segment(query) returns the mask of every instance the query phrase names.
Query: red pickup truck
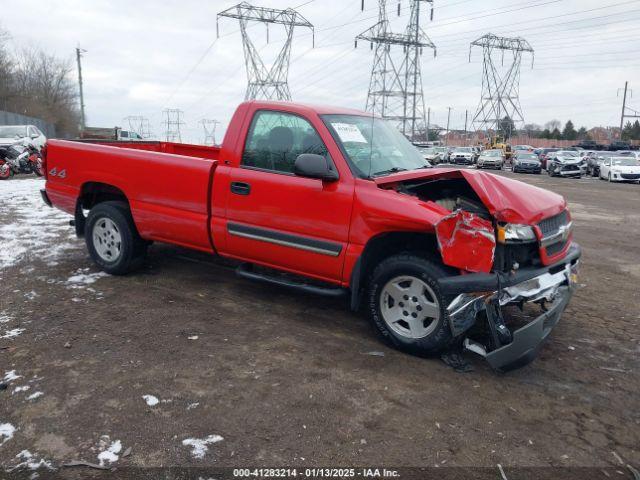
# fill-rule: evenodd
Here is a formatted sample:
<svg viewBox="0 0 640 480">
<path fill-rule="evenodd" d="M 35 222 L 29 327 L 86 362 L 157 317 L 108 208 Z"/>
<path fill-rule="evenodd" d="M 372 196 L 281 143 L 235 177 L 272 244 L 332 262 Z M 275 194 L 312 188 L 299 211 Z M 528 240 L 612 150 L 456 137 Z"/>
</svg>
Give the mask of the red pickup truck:
<svg viewBox="0 0 640 480">
<path fill-rule="evenodd" d="M 151 241 L 166 242 L 238 260 L 238 275 L 324 295 L 348 295 L 352 310 L 365 309 L 375 329 L 392 346 L 419 355 L 433 354 L 456 345 L 483 355 L 494 369 L 505 370 L 528 363 L 559 319 L 572 294 L 581 249 L 572 242 L 570 215 L 563 197 L 517 181 L 472 169 L 433 169 L 403 135 L 380 119 L 360 111 L 281 102 L 249 101 L 238 106 L 220 148 L 160 142 L 102 143 L 50 140 L 45 151 L 46 189 L 42 191 L 44 201 L 73 215 L 76 233 L 85 239 L 91 257 L 102 270 L 120 276 L 139 266 Z"/>
</svg>

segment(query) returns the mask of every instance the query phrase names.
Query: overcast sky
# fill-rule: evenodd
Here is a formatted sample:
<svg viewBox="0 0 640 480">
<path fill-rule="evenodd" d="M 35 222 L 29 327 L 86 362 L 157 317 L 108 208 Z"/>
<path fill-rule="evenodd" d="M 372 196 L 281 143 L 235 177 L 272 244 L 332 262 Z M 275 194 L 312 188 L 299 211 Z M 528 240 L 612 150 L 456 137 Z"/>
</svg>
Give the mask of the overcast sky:
<svg viewBox="0 0 640 480">
<path fill-rule="evenodd" d="M 242 44 L 237 21 L 223 18 L 220 22 L 220 38 L 216 40 L 216 13 L 237 4 L 239 0 L 182 0 L 178 2 L 150 0 L 2 0 L 1 25 L 11 33 L 14 47 L 33 43 L 52 53 L 75 61 L 75 47 L 79 44 L 87 51 L 83 59 L 87 121 L 90 126 L 123 126 L 127 115 L 144 115 L 150 119 L 153 132 L 160 138 L 164 131 L 162 110 L 167 107 L 184 109 L 183 141 L 202 141 L 203 133 L 197 121 L 203 118 L 220 120 L 222 133 L 236 105 L 243 100 L 246 86 Z M 439 50 L 436 59 L 426 51 L 422 58 L 423 84 L 426 104 L 432 108 L 432 123 L 446 124 L 447 107 L 452 107 L 451 128 L 464 128 L 465 109 L 473 116 L 481 94 L 482 50 L 473 50 L 469 64 L 469 43 L 485 33 L 525 37 L 535 50 L 535 65 L 526 54 L 522 63 L 520 98 L 526 122 L 543 124 L 550 119 L 573 120 L 576 126 L 618 125 L 621 106 L 619 90 L 627 79 L 638 92 L 629 104 L 640 109 L 640 0 L 435 0 L 434 20 L 430 23 L 428 13 L 423 16 L 423 27 Z M 363 42 L 354 49 L 354 37 L 377 21 L 377 0 L 365 0 L 365 10 L 361 12 L 359 0 L 256 0 L 252 4 L 277 8 L 296 7 L 316 28 L 314 49 L 309 31 L 297 29 L 292 49 L 289 83 L 294 100 L 364 108 L 373 53 Z M 255 25 L 248 31 L 268 64 L 276 54 L 282 37 L 277 26 L 271 26 L 268 45 L 264 25 Z M 397 18 L 397 0 L 388 0 L 389 16 L 395 28 L 401 31 L 408 18 L 408 0 L 400 0 L 402 17 Z M 201 58 L 199 66 L 188 75 Z"/>
</svg>

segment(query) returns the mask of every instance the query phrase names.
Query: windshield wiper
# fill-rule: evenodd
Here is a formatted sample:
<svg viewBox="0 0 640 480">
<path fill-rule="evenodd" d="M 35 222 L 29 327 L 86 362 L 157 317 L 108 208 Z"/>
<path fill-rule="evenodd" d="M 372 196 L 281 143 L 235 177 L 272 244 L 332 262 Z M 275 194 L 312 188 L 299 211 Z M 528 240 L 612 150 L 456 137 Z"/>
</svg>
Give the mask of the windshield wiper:
<svg viewBox="0 0 640 480">
<path fill-rule="evenodd" d="M 407 169 L 402 167 L 392 167 L 392 168 L 373 173 L 371 177 L 381 176 L 404 171 L 407 171 Z"/>
</svg>

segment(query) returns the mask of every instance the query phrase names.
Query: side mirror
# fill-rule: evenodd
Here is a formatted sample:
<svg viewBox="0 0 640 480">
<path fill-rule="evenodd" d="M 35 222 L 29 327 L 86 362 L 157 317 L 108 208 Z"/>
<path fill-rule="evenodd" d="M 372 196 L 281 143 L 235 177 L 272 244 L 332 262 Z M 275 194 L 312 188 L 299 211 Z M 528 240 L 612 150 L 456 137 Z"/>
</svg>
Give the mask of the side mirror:
<svg viewBox="0 0 640 480">
<path fill-rule="evenodd" d="M 31 139 L 35 139 L 38 138 L 39 135 L 37 134 L 31 134 L 30 137 Z"/>
<path fill-rule="evenodd" d="M 294 173 L 299 176 L 321 179 L 327 181 L 337 181 L 339 177 L 337 171 L 334 170 L 326 158 L 320 155 L 306 153 L 298 156 L 295 161 L 294 168 Z"/>
</svg>

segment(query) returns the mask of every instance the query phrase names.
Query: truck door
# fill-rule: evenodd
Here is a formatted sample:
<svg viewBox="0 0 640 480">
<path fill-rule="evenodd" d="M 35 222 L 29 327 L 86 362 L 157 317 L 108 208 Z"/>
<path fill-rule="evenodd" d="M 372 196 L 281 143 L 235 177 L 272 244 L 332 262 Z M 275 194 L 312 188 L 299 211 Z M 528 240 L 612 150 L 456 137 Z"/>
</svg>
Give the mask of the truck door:
<svg viewBox="0 0 640 480">
<path fill-rule="evenodd" d="M 335 282 L 340 282 L 348 238 L 354 186 L 352 176 L 341 175 L 340 179 L 332 182 L 296 176 L 293 172 L 295 158 L 302 153 L 314 153 L 324 155 L 332 161 L 329 151 L 314 126 L 303 117 L 289 113 L 271 110 L 257 110 L 253 116 L 246 139 L 239 167 L 231 169 L 227 208 L 226 253 L 238 258 Z"/>
</svg>

